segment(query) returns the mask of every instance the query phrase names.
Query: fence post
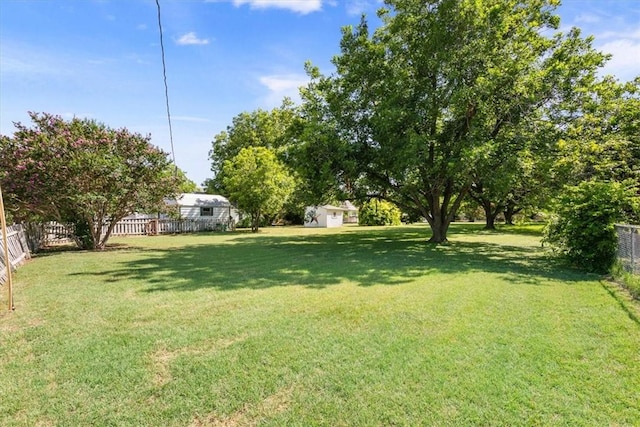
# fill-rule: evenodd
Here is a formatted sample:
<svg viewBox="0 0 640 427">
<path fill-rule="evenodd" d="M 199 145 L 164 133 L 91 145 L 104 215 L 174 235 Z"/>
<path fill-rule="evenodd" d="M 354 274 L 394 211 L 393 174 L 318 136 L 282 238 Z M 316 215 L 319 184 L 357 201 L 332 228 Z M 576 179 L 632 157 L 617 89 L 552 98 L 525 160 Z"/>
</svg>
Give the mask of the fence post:
<svg viewBox="0 0 640 427">
<path fill-rule="evenodd" d="M 4 250 L 4 254 L 6 267 L 6 281 L 8 288 L 8 305 L 9 311 L 15 310 L 14 302 L 13 298 L 12 279 L 12 263 L 9 254 L 8 240 L 8 236 L 4 206 L 1 187 L 0 190 L 0 231 L 2 234 L 2 241 Z"/>
<path fill-rule="evenodd" d="M 636 227 L 635 229 L 630 227 L 629 232 L 630 230 L 631 250 L 631 257 L 630 255 L 631 263 L 631 269 L 632 273 L 636 273 L 635 249 L 635 242 L 636 238 L 635 234 L 638 234 L 638 230 Z"/>
</svg>

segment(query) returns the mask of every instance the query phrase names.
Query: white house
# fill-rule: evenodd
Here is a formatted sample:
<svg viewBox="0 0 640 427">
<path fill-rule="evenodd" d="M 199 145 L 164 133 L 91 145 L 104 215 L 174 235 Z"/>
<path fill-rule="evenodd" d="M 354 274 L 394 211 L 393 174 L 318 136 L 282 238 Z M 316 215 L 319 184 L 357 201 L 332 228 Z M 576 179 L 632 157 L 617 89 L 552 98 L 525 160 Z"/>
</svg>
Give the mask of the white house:
<svg viewBox="0 0 640 427">
<path fill-rule="evenodd" d="M 195 193 L 183 193 L 175 199 L 167 200 L 167 205 L 172 206 L 178 205 L 179 211 L 179 217 L 183 219 L 200 219 L 213 220 L 220 223 L 227 223 L 231 218 L 235 224 L 239 219 L 239 214 L 236 208 L 224 196 Z"/>
<path fill-rule="evenodd" d="M 305 209 L 304 227 L 321 227 L 325 228 L 332 227 L 340 227 L 343 223 L 343 215 L 346 209 L 339 207 L 328 205 L 321 206 L 310 206 Z"/>
<path fill-rule="evenodd" d="M 350 224 L 358 224 L 358 208 L 351 203 L 351 202 L 347 200 L 341 203 L 341 208 L 345 209 L 343 222 Z"/>
</svg>

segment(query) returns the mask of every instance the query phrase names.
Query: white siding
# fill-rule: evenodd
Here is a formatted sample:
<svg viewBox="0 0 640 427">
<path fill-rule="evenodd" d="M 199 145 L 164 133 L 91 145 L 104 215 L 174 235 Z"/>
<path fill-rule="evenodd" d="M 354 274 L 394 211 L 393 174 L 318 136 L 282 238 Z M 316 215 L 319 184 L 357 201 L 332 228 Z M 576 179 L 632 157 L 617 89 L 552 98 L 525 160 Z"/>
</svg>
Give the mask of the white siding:
<svg viewBox="0 0 640 427">
<path fill-rule="evenodd" d="M 325 211 L 326 223 L 326 227 L 338 227 L 342 226 L 343 222 L 343 210 L 335 210 L 329 209 Z"/>
<path fill-rule="evenodd" d="M 343 209 L 334 207 L 328 205 L 326 206 L 315 206 L 307 207 L 305 211 L 305 227 L 321 228 L 334 227 L 340 227 L 343 223 Z"/>
</svg>

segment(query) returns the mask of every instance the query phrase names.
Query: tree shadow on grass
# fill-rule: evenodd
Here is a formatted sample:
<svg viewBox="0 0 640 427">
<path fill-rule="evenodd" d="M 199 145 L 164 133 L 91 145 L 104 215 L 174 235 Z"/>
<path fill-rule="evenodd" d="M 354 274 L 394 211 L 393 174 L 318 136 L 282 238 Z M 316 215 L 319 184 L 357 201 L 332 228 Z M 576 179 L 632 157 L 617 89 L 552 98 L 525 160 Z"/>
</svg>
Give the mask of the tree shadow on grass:
<svg viewBox="0 0 640 427">
<path fill-rule="evenodd" d="M 528 236 L 541 236 L 545 224 L 541 222 L 534 222 L 523 225 L 516 225 L 496 224 L 494 229 L 485 229 L 485 223 L 480 221 L 476 221 L 474 222 L 458 222 L 452 224 L 452 230 L 459 235 L 467 235 L 471 234 L 476 235 L 489 235 L 504 234 Z"/>
<path fill-rule="evenodd" d="M 586 279 L 584 274 L 562 268 L 539 248 L 523 246 L 508 246 L 494 243 L 454 241 L 445 245 L 432 245 L 425 242 L 424 230 L 403 228 L 402 229 L 348 230 L 339 234 L 317 234 L 293 236 L 243 235 L 217 243 L 194 244 L 171 249 L 154 249 L 145 251 L 142 259 L 130 260 L 91 274 L 106 276 L 108 281 L 137 280 L 147 283 L 146 293 L 167 290 L 187 291 L 208 288 L 231 290 L 244 288 L 258 289 L 276 286 L 300 285 L 312 288 L 323 288 L 348 280 L 361 286 L 396 285 L 410 282 L 431 273 L 455 274 L 478 272 L 493 273 L 515 284 L 538 285 L 546 279 L 569 281 Z"/>
</svg>

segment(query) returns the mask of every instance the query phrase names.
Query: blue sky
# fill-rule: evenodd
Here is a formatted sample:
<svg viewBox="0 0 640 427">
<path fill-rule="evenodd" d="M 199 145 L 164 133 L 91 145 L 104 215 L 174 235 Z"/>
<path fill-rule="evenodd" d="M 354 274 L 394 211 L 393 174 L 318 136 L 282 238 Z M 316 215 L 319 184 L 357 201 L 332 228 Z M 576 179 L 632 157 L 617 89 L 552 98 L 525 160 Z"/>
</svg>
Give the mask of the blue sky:
<svg viewBox="0 0 640 427">
<path fill-rule="evenodd" d="M 285 95 L 297 99 L 297 87 L 305 83 L 304 62 L 309 60 L 326 73 L 333 71 L 329 60 L 339 52 L 340 27 L 358 23 L 362 12 L 375 21 L 375 11 L 382 3 L 377 0 L 160 0 L 176 162 L 198 185 L 211 175 L 208 154 L 213 137 L 230 125 L 233 117 L 242 112 L 277 107 Z M 27 111 L 48 112 L 66 117 L 90 117 L 115 128 L 121 127 L 152 136 L 152 143 L 170 152 L 156 6 L 155 0 L 0 0 L 0 134 L 12 135 L 14 121 L 29 122 Z M 559 9 L 563 30 L 576 25 L 586 34 L 595 35 L 595 47 L 615 55 L 604 71 L 626 81 L 640 74 L 640 0 L 565 0 Z"/>
</svg>

